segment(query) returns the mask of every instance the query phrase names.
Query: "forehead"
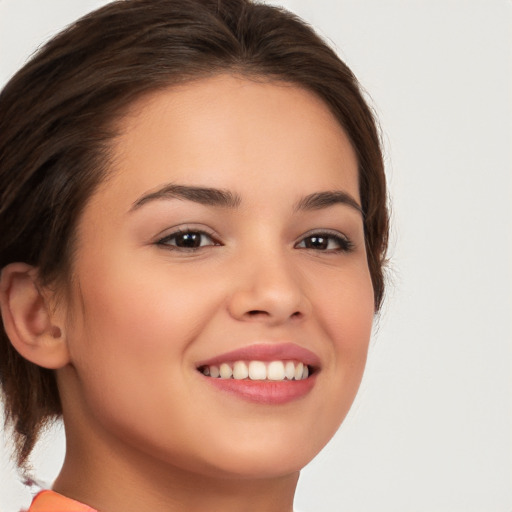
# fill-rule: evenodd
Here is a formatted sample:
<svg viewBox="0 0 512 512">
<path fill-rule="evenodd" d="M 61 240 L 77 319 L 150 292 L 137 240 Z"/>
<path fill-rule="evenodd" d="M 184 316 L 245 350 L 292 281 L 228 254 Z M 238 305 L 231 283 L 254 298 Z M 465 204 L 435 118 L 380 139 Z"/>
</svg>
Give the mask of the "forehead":
<svg viewBox="0 0 512 512">
<path fill-rule="evenodd" d="M 120 123 L 120 134 L 113 146 L 113 170 L 115 185 L 108 179 L 107 184 L 131 196 L 169 182 L 234 189 L 241 194 L 259 189 L 288 190 L 296 195 L 304 194 L 303 189 L 320 188 L 324 189 L 343 188 L 358 198 L 357 158 L 351 144 L 342 127 L 324 102 L 314 94 L 295 85 L 282 82 L 254 80 L 228 75 L 220 75 L 159 91 L 142 98 L 133 104 Z"/>
</svg>

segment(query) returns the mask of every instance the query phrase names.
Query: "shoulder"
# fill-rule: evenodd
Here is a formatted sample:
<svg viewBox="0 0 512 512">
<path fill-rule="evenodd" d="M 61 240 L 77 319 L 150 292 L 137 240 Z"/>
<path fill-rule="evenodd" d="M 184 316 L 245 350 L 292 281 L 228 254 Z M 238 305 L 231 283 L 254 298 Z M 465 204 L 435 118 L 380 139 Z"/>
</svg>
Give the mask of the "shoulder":
<svg viewBox="0 0 512 512">
<path fill-rule="evenodd" d="M 33 500 L 32 503 L 27 512 L 96 512 L 95 510 L 88 506 L 50 490 L 43 490 L 36 495 Z"/>
</svg>

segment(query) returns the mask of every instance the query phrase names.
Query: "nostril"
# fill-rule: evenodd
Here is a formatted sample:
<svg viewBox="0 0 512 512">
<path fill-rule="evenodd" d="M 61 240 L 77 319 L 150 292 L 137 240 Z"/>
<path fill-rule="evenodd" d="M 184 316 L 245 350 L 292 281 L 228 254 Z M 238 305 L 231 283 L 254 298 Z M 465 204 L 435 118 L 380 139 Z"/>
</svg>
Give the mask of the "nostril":
<svg viewBox="0 0 512 512">
<path fill-rule="evenodd" d="M 246 311 L 246 315 L 252 318 L 273 316 L 267 311 L 263 310 L 251 310 L 247 312 Z M 303 313 L 299 311 L 295 311 L 297 312 L 292 313 L 289 318 L 293 318 L 297 319 L 302 318 L 303 314 Z"/>
<path fill-rule="evenodd" d="M 252 310 L 247 312 L 248 315 L 251 316 L 268 315 L 268 312 L 261 310 Z"/>
</svg>

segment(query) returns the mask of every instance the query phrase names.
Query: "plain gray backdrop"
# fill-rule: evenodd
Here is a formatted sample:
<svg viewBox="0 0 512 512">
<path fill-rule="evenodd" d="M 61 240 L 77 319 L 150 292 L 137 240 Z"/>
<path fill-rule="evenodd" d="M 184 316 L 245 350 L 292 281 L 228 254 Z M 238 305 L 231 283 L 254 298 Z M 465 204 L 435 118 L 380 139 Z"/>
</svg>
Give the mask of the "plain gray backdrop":
<svg viewBox="0 0 512 512">
<path fill-rule="evenodd" d="M 363 83 L 382 125 L 393 214 L 393 229 L 388 296 L 373 339 L 367 370 L 358 398 L 343 427 L 323 452 L 302 472 L 295 505 L 310 512 L 506 512 L 512 511 L 512 206 L 512 4 L 511 0 L 284 0 L 280 2 L 310 22 L 327 38 Z M 90 0 L 0 0 L 0 86 L 19 68 L 39 44 L 79 16 L 107 2 Z M 10 461 L 8 443 L 0 446 L 0 511 L 15 512 L 30 502 L 30 493 L 23 488 Z M 44 438 L 33 457 L 37 477 L 50 484 L 58 471 L 64 452 L 62 430 L 58 427 Z"/>
</svg>

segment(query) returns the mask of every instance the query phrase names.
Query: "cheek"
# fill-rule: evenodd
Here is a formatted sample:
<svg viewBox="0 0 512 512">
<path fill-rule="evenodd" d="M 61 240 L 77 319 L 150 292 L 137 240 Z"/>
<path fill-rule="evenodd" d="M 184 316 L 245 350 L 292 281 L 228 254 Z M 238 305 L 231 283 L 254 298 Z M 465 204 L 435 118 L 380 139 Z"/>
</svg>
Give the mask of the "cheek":
<svg viewBox="0 0 512 512">
<path fill-rule="evenodd" d="M 190 276 L 162 271 L 162 266 L 158 267 L 116 259 L 99 258 L 88 265 L 83 264 L 78 270 L 81 277 L 77 303 L 70 333 L 71 355 L 78 380 L 79 394 L 87 411 L 103 425 L 120 432 L 132 429 L 139 432 L 141 438 L 145 436 L 149 425 L 133 420 L 134 414 L 153 419 L 154 436 L 158 437 L 162 425 L 170 425 L 177 421 L 170 412 L 174 410 L 187 410 L 177 387 L 184 384 L 180 376 L 187 375 L 187 349 L 208 320 L 216 298 L 198 291 L 202 278 L 194 279 Z"/>
<path fill-rule="evenodd" d="M 325 294 L 321 311 L 321 322 L 329 339 L 331 340 L 334 353 L 331 362 L 338 367 L 337 374 L 341 378 L 351 377 L 356 380 L 361 379 L 364 368 L 374 317 L 374 294 L 370 276 L 367 267 L 362 266 L 351 272 L 346 273 L 338 280 L 332 280 L 337 283 L 331 287 L 329 294 Z M 353 384 L 359 385 L 359 382 Z"/>
<path fill-rule="evenodd" d="M 156 355 L 161 351 L 170 351 L 179 349 L 191 339 L 200 327 L 202 318 L 208 316 L 208 311 L 214 301 L 213 297 L 200 293 L 201 287 L 205 285 L 200 276 L 172 273 L 161 266 L 138 264 L 116 260 L 116 263 L 107 261 L 101 267 L 97 266 L 91 273 L 85 267 L 81 272 L 81 276 L 88 276 L 81 284 L 81 298 L 83 305 L 83 322 L 88 344 L 100 344 L 105 351 L 109 347 L 115 350 L 121 349 L 125 355 L 132 353 L 138 357 L 146 357 L 151 354 Z"/>
<path fill-rule="evenodd" d="M 374 292 L 368 268 L 363 265 L 355 265 L 343 273 L 340 278 L 331 280 L 330 292 L 324 306 L 330 319 L 325 323 L 333 328 L 333 336 L 343 338 L 349 345 L 351 340 L 366 339 L 370 333 L 374 315 Z"/>
</svg>

